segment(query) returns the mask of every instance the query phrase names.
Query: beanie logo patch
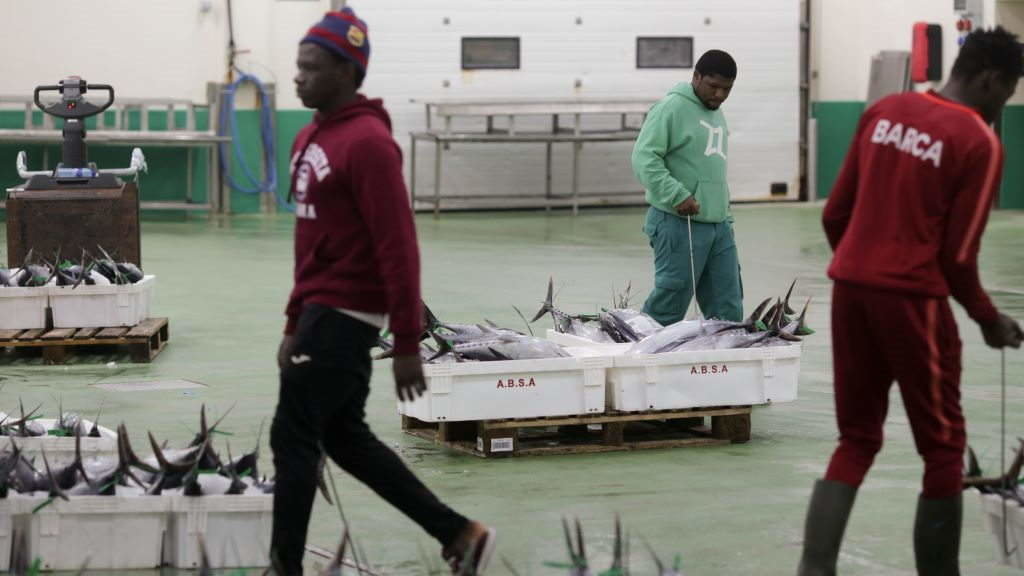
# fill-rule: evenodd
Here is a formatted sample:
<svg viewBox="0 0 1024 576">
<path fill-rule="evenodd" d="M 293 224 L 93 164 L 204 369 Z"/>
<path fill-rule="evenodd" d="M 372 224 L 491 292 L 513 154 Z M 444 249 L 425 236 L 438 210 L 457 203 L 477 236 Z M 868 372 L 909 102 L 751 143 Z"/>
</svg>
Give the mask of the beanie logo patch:
<svg viewBox="0 0 1024 576">
<path fill-rule="evenodd" d="M 350 26 L 347 35 L 347 39 L 353 46 L 358 48 L 364 45 L 366 37 L 364 32 L 356 26 Z"/>
</svg>

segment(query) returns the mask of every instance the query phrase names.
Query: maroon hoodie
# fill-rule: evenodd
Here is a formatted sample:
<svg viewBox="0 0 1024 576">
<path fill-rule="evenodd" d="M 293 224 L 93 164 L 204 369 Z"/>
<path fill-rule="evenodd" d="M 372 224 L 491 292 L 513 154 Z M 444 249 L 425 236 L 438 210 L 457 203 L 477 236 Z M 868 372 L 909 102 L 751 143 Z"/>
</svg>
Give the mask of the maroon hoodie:
<svg viewBox="0 0 1024 576">
<path fill-rule="evenodd" d="M 823 213 L 824 230 L 835 253 L 827 274 L 834 280 L 934 298 L 953 297 L 962 304 L 972 319 L 984 326 L 998 320 L 998 313 L 980 282 L 977 262 L 981 239 L 993 200 L 1000 184 L 1003 165 L 1003 148 L 994 132 L 976 111 L 932 93 L 910 93 L 889 96 L 868 109 L 860 120 L 858 130 Z"/>
<path fill-rule="evenodd" d="M 402 152 L 392 137 L 390 119 L 379 99 L 370 100 L 360 95 L 355 101 L 327 117 L 317 112 L 312 122 L 300 131 L 293 146 L 291 165 L 291 192 L 296 208 L 294 287 L 286 311 L 288 318 L 285 334 L 293 334 L 303 305 L 311 303 L 363 312 L 388 314 L 397 354 L 416 354 L 422 329 L 419 256 L 413 218 L 402 173 Z"/>
</svg>

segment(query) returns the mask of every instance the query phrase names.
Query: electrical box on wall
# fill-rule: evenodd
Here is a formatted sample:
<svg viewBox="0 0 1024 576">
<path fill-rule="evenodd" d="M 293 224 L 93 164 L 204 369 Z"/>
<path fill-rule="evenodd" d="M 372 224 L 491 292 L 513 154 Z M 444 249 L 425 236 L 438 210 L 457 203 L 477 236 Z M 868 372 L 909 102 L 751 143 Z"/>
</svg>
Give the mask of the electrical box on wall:
<svg viewBox="0 0 1024 576">
<path fill-rule="evenodd" d="M 959 35 L 958 43 L 962 45 L 967 35 L 974 30 L 984 26 L 984 10 L 985 0 L 954 0 L 954 10 L 959 18 L 956 24 Z"/>
<path fill-rule="evenodd" d="M 940 25 L 919 22 L 914 24 L 913 31 L 911 66 L 911 78 L 913 82 L 918 83 L 939 81 L 942 79 L 943 63 L 942 29 Z"/>
<path fill-rule="evenodd" d="M 983 17 L 985 0 L 953 0 L 954 4 L 954 11 L 958 13 L 961 16 L 973 16 L 979 18 Z"/>
</svg>

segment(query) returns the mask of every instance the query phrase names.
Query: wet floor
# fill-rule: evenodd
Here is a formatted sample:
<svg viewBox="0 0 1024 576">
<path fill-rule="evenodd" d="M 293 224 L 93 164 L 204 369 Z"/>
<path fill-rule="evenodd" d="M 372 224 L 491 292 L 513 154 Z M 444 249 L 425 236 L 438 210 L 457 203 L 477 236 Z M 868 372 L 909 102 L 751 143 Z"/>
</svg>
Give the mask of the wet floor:
<svg viewBox="0 0 1024 576">
<path fill-rule="evenodd" d="M 798 401 L 755 409 L 749 444 L 622 453 L 487 460 L 457 454 L 401 434 L 388 362 L 378 362 L 367 412 L 372 428 L 454 509 L 497 526 L 500 552 L 519 574 L 560 574 L 543 563 L 566 560 L 560 522 L 563 515 L 582 519 L 594 565 L 603 570 L 610 556 L 614 515 L 618 513 L 632 536 L 633 574 L 654 573 L 640 537 L 667 558 L 680 554 L 686 575 L 792 575 L 799 556 L 803 517 L 813 480 L 823 472 L 835 438 L 829 338 L 829 282 L 823 273 L 830 254 L 819 224 L 820 205 L 737 206 L 736 225 L 748 308 L 763 298 L 782 294 L 795 277 L 799 299 L 813 297 L 808 322 L 820 332 L 805 341 Z M 143 266 L 158 277 L 153 313 L 170 318 L 171 343 L 152 365 L 131 364 L 126 357 L 87 357 L 67 366 L 45 367 L 36 359 L 0 358 L 0 410 L 23 398 L 27 406 L 42 402 L 53 412 L 59 396 L 67 409 L 90 414 L 103 404 L 102 424 L 125 423 L 138 446 L 148 430 L 177 444 L 191 438 L 203 402 L 216 414 L 235 406 L 225 425 L 234 452 L 252 447 L 261 423 L 272 415 L 277 393 L 275 358 L 291 276 L 291 220 L 287 217 L 244 216 L 221 221 L 143 222 Z M 439 221 L 422 215 L 417 222 L 422 247 L 424 296 L 440 318 L 474 323 L 485 318 L 514 327 L 523 326 L 511 305 L 531 314 L 542 300 L 548 276 L 554 276 L 560 307 L 585 313 L 610 303 L 612 291 L 630 282 L 639 304 L 651 286 L 652 258 L 641 230 L 642 209 L 584 212 L 576 218 L 564 212 L 445 214 Z M 897 394 L 893 394 L 885 446 L 860 494 L 847 534 L 839 569 L 847 575 L 913 575 L 911 528 L 922 469 Z M 379 573 L 423 574 L 420 550 L 435 558 L 439 549 L 428 536 L 358 482 L 334 470 L 354 534 Z M 977 327 L 956 307 L 964 348 L 963 399 L 970 439 L 988 472 L 999 468 L 1000 355 L 984 346 Z M 1024 319 L 1023 213 L 994 213 L 983 244 L 982 277 L 999 307 Z M 966 494 L 962 562 L 964 574 L 1012 574 L 994 563 L 991 537 L 984 532 L 976 497 Z M 1024 434 L 1024 353 L 1007 354 L 1008 428 L 1011 439 Z M 340 535 L 338 513 L 318 499 L 309 541 L 331 549 Z M 273 472 L 266 436 L 261 466 Z M 497 558 L 491 574 L 511 573 Z M 203 386 L 182 388 L 183 380 Z"/>
</svg>

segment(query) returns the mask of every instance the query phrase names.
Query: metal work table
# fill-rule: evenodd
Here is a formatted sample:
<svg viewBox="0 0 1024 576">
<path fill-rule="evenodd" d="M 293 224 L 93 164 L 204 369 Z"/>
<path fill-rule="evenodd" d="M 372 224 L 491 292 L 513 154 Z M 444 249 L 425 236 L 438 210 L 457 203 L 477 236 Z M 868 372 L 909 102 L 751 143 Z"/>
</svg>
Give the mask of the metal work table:
<svg viewBox="0 0 1024 576">
<path fill-rule="evenodd" d="M 565 143 L 572 145 L 572 180 L 570 200 L 574 215 L 579 211 L 579 156 L 584 142 L 622 142 L 635 140 L 643 119 L 656 99 L 589 99 L 453 100 L 424 102 L 428 129 L 411 133 L 411 170 L 410 193 L 414 209 L 417 198 L 417 143 L 421 141 L 433 142 L 435 146 L 433 212 L 438 217 L 441 207 L 443 152 L 450 144 L 487 143 L 544 143 L 546 148 L 544 205 L 548 208 L 566 203 L 552 195 L 552 153 L 554 144 Z M 621 118 L 618 130 L 583 130 L 583 119 L 588 116 L 617 116 Z M 550 131 L 521 131 L 516 128 L 516 119 L 525 116 L 550 118 Z M 461 131 L 453 129 L 454 119 L 461 118 L 485 118 L 486 124 L 485 131 Z M 495 127 L 494 118 L 507 118 L 507 128 L 501 129 Z M 561 126 L 562 116 L 572 116 L 571 126 Z M 631 116 L 639 117 L 641 123 L 632 125 L 628 122 Z M 441 121 L 443 128 L 434 128 L 435 117 Z"/>
</svg>

